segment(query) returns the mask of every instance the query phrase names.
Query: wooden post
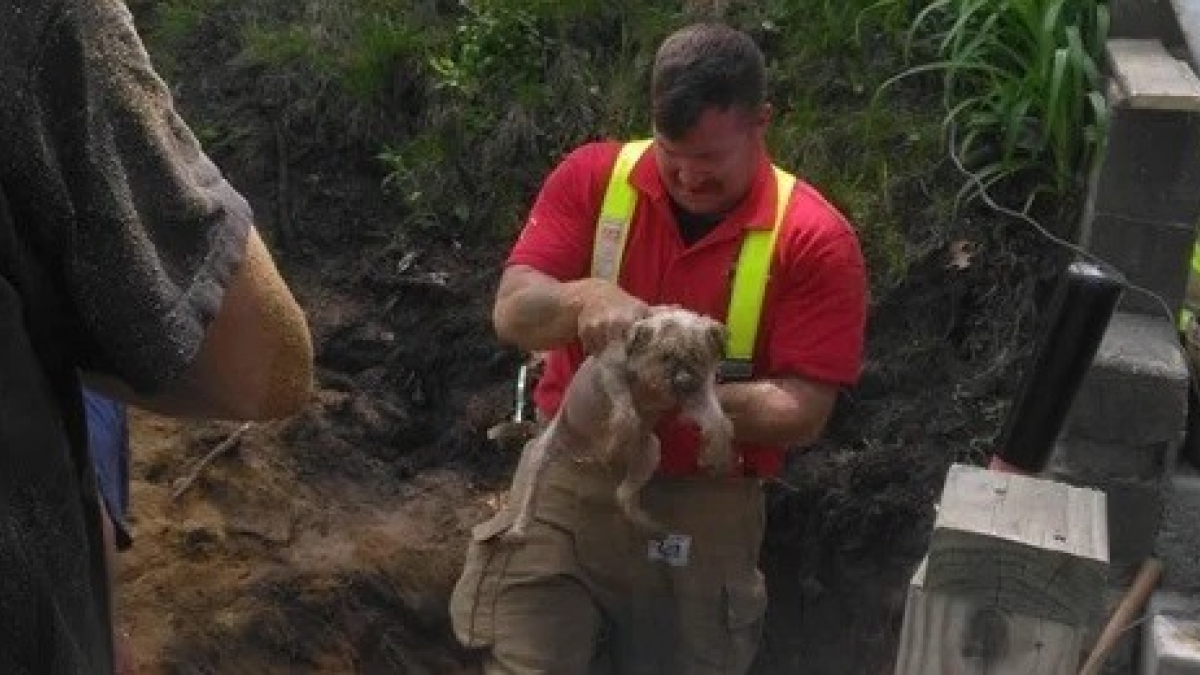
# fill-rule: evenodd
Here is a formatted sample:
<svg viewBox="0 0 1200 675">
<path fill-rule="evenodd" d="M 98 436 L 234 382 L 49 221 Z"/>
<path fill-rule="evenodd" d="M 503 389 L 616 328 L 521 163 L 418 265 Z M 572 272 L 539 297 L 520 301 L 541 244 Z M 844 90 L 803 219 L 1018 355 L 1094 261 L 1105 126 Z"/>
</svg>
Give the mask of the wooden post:
<svg viewBox="0 0 1200 675">
<path fill-rule="evenodd" d="M 1076 675 L 1080 656 L 1085 640 L 1102 618 L 1108 567 L 1107 519 L 1104 493 L 1046 480 L 955 464 L 948 473 L 927 558 L 922 563 L 910 585 L 895 674 Z"/>
<path fill-rule="evenodd" d="M 992 603 L 926 590 L 925 579 L 927 561 L 923 560 L 913 577 L 908 594 L 896 670 L 896 675 L 1024 675 L 1075 674 L 1085 642 L 1085 632 L 1071 625 L 999 610 Z"/>
</svg>

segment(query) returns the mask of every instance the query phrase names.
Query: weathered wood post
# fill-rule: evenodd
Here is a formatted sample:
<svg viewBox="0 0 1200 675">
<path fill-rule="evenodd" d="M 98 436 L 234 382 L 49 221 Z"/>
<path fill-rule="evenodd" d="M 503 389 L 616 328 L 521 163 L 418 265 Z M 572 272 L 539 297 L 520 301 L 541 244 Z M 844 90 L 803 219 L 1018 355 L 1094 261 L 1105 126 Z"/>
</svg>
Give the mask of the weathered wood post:
<svg viewBox="0 0 1200 675">
<path fill-rule="evenodd" d="M 1093 265 L 1078 262 L 1070 265 L 1051 302 L 1048 324 L 1012 409 L 993 466 L 1012 471 L 997 471 L 955 464 L 948 473 L 927 555 L 911 581 L 896 664 L 896 675 L 1076 675 L 1085 641 L 1101 621 L 1108 573 L 1108 535 L 1106 501 L 1104 493 L 1030 476 L 1044 466 L 1076 392 L 1094 356 L 1120 296 L 1121 282 Z"/>
<path fill-rule="evenodd" d="M 1076 675 L 1085 639 L 1102 617 L 1108 558 L 1107 520 L 1104 493 L 1047 480 L 956 464 L 949 470 L 928 554 L 910 583 L 896 675 Z"/>
</svg>

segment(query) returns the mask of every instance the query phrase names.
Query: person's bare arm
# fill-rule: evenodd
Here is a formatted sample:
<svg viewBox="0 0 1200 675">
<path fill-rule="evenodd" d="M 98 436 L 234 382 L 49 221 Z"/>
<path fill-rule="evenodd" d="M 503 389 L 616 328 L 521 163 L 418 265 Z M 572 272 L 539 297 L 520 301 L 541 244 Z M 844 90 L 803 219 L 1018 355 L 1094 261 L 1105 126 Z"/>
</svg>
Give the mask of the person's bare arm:
<svg viewBox="0 0 1200 675">
<path fill-rule="evenodd" d="M 799 377 L 781 377 L 748 382 L 725 383 L 718 386 L 718 397 L 724 410 L 734 424 L 735 436 L 739 441 L 792 447 L 809 445 L 820 436 L 832 412 L 837 394 L 835 386 Z"/>
<path fill-rule="evenodd" d="M 139 394 L 123 383 L 113 378 L 89 374 L 86 379 L 91 386 L 144 409 L 171 416 L 248 420 L 274 419 L 297 413 L 310 399 L 313 374 L 313 349 L 306 319 L 286 285 L 256 230 L 252 228 L 248 237 L 246 256 L 228 283 L 219 311 L 207 329 L 197 357 L 180 378 L 161 391 L 149 396 Z"/>
<path fill-rule="evenodd" d="M 528 351 L 539 351 L 563 345 L 578 337 L 588 353 L 598 353 L 611 340 L 621 338 L 632 323 L 648 314 L 648 306 L 605 279 L 590 278 L 561 282 L 528 266 L 514 265 L 506 269 L 502 276 L 493 310 L 493 323 L 500 339 Z"/>
</svg>

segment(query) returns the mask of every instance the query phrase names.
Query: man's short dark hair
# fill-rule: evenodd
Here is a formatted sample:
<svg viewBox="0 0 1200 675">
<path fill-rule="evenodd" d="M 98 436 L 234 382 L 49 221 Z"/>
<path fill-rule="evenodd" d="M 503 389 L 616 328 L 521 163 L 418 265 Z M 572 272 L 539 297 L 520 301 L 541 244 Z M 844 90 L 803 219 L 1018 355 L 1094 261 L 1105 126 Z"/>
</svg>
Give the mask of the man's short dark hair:
<svg viewBox="0 0 1200 675">
<path fill-rule="evenodd" d="M 655 130 L 669 139 L 678 139 L 692 127 L 704 111 L 710 108 L 725 110 L 735 106 L 753 111 L 765 101 L 766 92 L 764 56 L 756 44 L 747 34 L 721 23 L 702 23 L 685 27 L 667 37 L 658 49 L 652 74 L 651 93 L 652 114 Z"/>
</svg>

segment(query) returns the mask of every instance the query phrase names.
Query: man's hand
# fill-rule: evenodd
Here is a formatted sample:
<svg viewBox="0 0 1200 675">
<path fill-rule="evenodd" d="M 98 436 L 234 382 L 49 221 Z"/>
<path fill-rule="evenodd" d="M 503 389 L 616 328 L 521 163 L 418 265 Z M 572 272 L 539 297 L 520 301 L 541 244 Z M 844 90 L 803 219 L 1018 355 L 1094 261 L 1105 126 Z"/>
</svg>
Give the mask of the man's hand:
<svg viewBox="0 0 1200 675">
<path fill-rule="evenodd" d="M 493 311 L 493 321 L 499 338 L 530 352 L 555 348 L 579 338 L 588 353 L 598 353 L 614 339 L 622 339 L 633 323 L 650 313 L 646 303 L 630 295 L 611 282 L 594 278 L 563 282 L 527 266 L 515 265 L 506 269 L 502 277 Z"/>
<path fill-rule="evenodd" d="M 587 280 L 592 282 L 581 296 L 577 322 L 577 332 L 586 354 L 597 354 L 613 341 L 624 340 L 634 323 L 650 314 L 648 304 L 624 291 L 614 284 L 601 280 Z"/>
</svg>

